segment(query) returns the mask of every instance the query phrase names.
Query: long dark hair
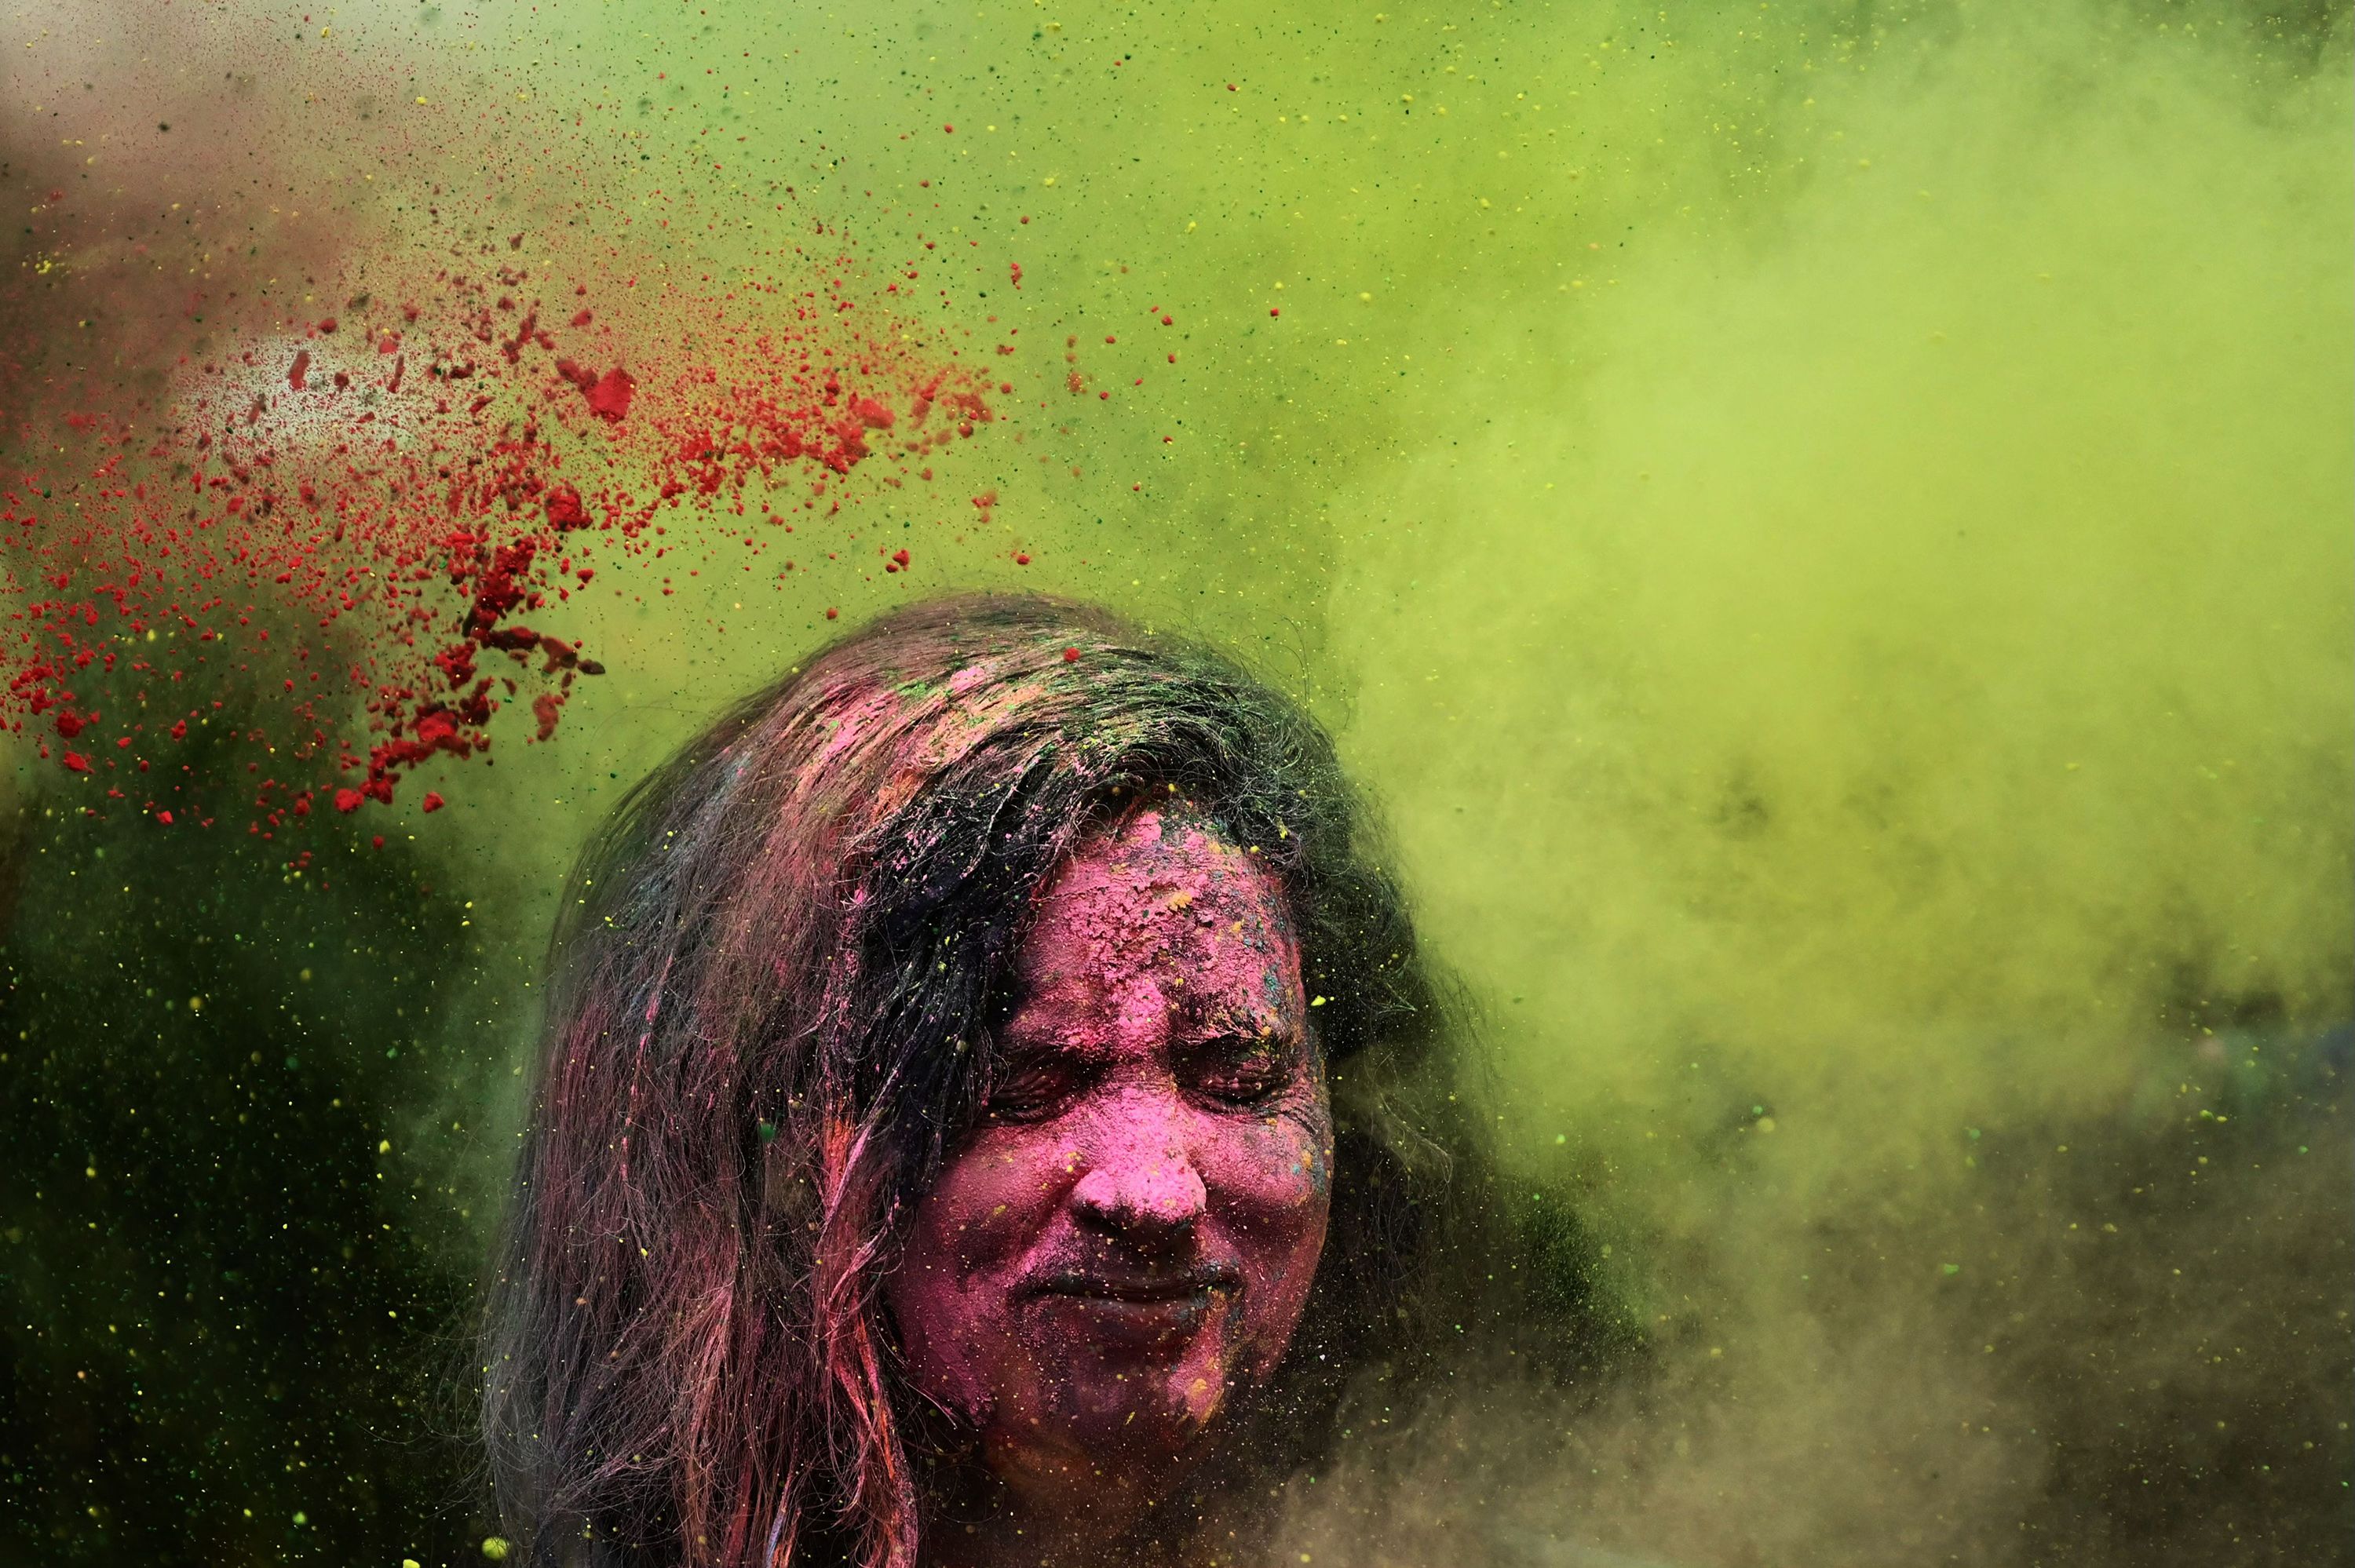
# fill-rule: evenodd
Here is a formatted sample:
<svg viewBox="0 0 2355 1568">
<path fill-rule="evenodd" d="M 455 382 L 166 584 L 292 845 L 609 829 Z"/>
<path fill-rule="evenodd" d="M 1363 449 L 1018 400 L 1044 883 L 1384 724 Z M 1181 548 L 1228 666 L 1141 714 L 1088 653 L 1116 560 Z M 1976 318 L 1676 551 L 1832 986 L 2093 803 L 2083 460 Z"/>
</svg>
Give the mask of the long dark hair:
<svg viewBox="0 0 2355 1568">
<path fill-rule="evenodd" d="M 1442 1317 L 1464 1317 L 1457 1283 L 1483 1277 L 1486 1164 L 1473 1121 L 1457 1107 L 1449 1023 L 1380 847 L 1321 729 L 1297 707 L 1209 650 L 1057 599 L 983 596 L 915 605 L 854 632 L 735 710 L 634 791 L 581 863 L 554 945 L 552 1009 L 485 1328 L 483 1422 L 506 1524 L 525 1561 L 764 1567 L 813 1558 L 896 1568 L 914 1563 L 923 1445 L 903 1404 L 880 1289 L 900 1226 L 986 1096 L 1002 989 L 1032 894 L 1090 823 L 1143 796 L 1178 794 L 1281 879 L 1299 927 L 1314 1026 L 1333 1088 L 1337 1149 L 1329 1239 L 1304 1326 L 1245 1445 L 1260 1465 L 1294 1463 L 1321 1442 L 1348 1373 L 1370 1363 L 1411 1371 Z"/>
</svg>

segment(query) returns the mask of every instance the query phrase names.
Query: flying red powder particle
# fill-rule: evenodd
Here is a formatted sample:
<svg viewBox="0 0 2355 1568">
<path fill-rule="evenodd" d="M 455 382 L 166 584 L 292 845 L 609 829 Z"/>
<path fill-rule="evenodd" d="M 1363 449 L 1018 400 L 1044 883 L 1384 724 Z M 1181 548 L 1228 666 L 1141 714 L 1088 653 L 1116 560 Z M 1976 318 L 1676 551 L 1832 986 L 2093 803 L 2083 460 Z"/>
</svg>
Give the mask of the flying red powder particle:
<svg viewBox="0 0 2355 1568">
<path fill-rule="evenodd" d="M 446 803 L 443 798 L 439 792 L 430 791 L 423 797 L 420 806 L 423 812 L 430 813 L 437 811 Z"/>
<path fill-rule="evenodd" d="M 591 409 L 604 419 L 618 421 L 627 416 L 635 389 L 635 380 L 627 370 L 616 367 L 604 373 L 585 394 Z"/>
<path fill-rule="evenodd" d="M 559 531 L 568 531 L 587 526 L 590 520 L 578 490 L 569 482 L 560 482 L 549 490 L 545 502 L 546 514 L 550 525 Z"/>
<path fill-rule="evenodd" d="M 1079 648 L 1073 647 L 1067 647 L 1063 650 L 1062 656 L 1066 662 L 1076 662 L 1081 656 Z"/>
<path fill-rule="evenodd" d="M 292 389 L 299 392 L 306 389 L 307 374 L 312 356 L 307 349 L 296 354 L 287 373 L 287 383 Z"/>
</svg>

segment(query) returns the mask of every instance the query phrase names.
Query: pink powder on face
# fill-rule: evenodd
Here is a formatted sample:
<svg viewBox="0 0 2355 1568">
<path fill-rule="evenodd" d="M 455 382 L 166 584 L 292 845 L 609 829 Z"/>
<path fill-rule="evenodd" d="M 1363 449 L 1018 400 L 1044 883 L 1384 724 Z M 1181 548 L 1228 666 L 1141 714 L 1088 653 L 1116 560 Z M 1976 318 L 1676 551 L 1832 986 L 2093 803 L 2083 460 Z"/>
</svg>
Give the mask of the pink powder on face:
<svg viewBox="0 0 2355 1568">
<path fill-rule="evenodd" d="M 978 1429 L 987 1464 L 1036 1513 L 1118 1529 L 1173 1485 L 1200 1451 L 1236 1390 L 1271 1374 L 1297 1324 L 1327 1232 L 1332 1134 L 1324 1075 L 1308 1040 L 1298 949 L 1280 885 L 1247 854 L 1190 816 L 1141 810 L 1084 842 L 1044 889 L 1016 973 L 1021 999 L 1000 1041 L 1006 1063 L 986 1116 L 921 1202 L 888 1297 L 918 1390 Z"/>
</svg>

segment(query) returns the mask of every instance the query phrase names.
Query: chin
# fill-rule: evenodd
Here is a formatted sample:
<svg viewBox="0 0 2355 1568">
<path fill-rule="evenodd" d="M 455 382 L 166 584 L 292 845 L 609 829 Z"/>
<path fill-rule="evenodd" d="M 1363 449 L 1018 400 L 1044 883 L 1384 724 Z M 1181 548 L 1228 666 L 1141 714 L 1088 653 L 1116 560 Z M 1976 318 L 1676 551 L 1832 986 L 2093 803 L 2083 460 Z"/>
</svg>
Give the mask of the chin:
<svg viewBox="0 0 2355 1568">
<path fill-rule="evenodd" d="M 1176 1365 L 1090 1365 L 1069 1375 L 1036 1423 L 1022 1429 L 1000 1429 L 986 1445 L 990 1467 L 1031 1510 L 1070 1519 L 1095 1517 L 1117 1524 L 1109 1515 L 1131 1513 L 1167 1492 L 1209 1451 L 1226 1402 L 1227 1374 L 1223 1368 L 1189 1360 Z"/>
</svg>

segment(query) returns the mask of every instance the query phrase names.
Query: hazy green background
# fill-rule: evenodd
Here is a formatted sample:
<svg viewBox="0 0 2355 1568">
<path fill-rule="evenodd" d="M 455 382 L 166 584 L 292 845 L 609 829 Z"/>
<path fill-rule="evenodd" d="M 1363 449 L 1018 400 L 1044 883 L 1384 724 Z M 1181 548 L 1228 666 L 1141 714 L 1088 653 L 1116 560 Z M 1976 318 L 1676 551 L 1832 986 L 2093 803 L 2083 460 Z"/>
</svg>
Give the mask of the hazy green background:
<svg viewBox="0 0 2355 1568">
<path fill-rule="evenodd" d="M 439 781 L 453 808 L 413 831 L 414 943 L 450 947 L 432 1029 L 390 1029 L 435 1065 L 377 1085 L 355 1147 L 421 1196 L 399 1215 L 441 1277 L 457 1277 L 502 1173 L 536 962 L 564 866 L 613 795 L 715 710 L 852 617 L 943 586 L 1017 585 L 1078 594 L 1234 645 L 1317 708 L 1389 810 L 1430 937 L 1484 1010 L 1487 1093 L 1519 1166 L 1580 1192 L 1650 1346 L 1644 1369 L 1584 1409 L 1491 1392 L 1411 1453 L 1297 1488 L 1299 1549 L 1337 1562 L 2005 1563 L 2319 1561 L 2349 1527 L 2350 856 L 2355 572 L 2347 9 L 2119 5 L 659 5 L 543 0 L 539 7 L 318 6 L 266 55 L 240 35 L 278 165 L 346 217 L 323 242 L 346 263 L 407 223 L 434 181 L 483 215 L 630 225 L 631 244 L 683 280 L 768 267 L 815 221 L 880 278 L 931 238 L 922 314 L 954 331 L 1022 328 L 1014 415 L 944 461 L 937 497 L 876 492 L 839 524 L 913 541 L 905 577 L 840 563 L 750 601 L 734 587 L 584 621 L 613 674 L 573 702 L 558 741 Z M 99 6 L 8 23 L 12 91 L 103 126 L 108 77 L 190 97 L 230 26 L 215 5 L 151 25 Z M 27 818 L 16 919 L 54 931 L 73 890 L 27 857 L 67 840 Z M 79 907 L 87 962 L 165 940 Z M 325 1552 L 314 1534 L 229 1532 L 224 1552 Z M 46 1523 L 78 1514 L 47 1481 L 44 1552 L 96 1553 Z M 365 930 L 370 893 L 304 894 Z M 363 1000 L 393 982 L 355 958 L 339 983 Z M 406 1550 L 396 1516 L 345 1539 Z M 413 1539 L 464 1538 L 463 1508 Z M 187 1507 L 235 1512 L 224 1481 Z M 215 202 L 267 206 L 261 179 Z"/>
</svg>

